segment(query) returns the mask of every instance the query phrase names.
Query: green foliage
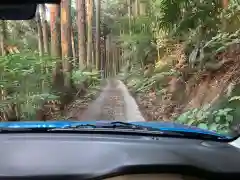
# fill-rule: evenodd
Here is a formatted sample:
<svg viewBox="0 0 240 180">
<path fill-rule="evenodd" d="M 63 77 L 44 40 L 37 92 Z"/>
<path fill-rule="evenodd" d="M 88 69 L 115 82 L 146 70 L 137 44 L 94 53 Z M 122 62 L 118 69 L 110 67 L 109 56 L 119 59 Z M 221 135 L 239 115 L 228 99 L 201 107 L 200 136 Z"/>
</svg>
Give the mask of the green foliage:
<svg viewBox="0 0 240 180">
<path fill-rule="evenodd" d="M 136 87 L 136 92 L 142 92 L 149 91 L 151 89 L 155 89 L 156 91 L 160 91 L 164 88 L 162 87 L 166 84 L 163 82 L 166 82 L 166 77 L 171 76 L 177 75 L 175 74 L 177 73 L 173 70 L 171 70 L 167 72 L 162 72 L 154 74 L 154 75 L 149 78 L 145 78 L 135 85 Z"/>
<path fill-rule="evenodd" d="M 215 110 L 213 111 L 209 110 L 209 106 L 206 106 L 202 108 L 201 109 L 197 108 L 185 112 L 178 117 L 176 119 L 177 122 L 191 126 L 196 126 L 200 128 L 206 129 L 219 132 L 220 133 L 228 133 L 230 125 L 231 124 L 233 120 L 233 115 L 230 113 L 234 110 L 233 109 L 227 108 Z"/>
<path fill-rule="evenodd" d="M 38 44 L 37 27 L 36 22 L 33 18 L 33 20 L 25 21 L 6 21 L 8 29 L 9 35 L 7 38 L 8 42 L 6 43 L 10 44 L 13 44 L 18 46 L 21 52 L 29 50 L 34 51 L 38 49 Z"/>
<path fill-rule="evenodd" d="M 84 71 L 78 70 L 73 72 L 72 77 L 73 80 L 76 85 L 80 85 L 84 83 L 86 83 L 88 87 L 95 86 L 100 84 L 100 72 L 96 71 L 88 72 L 90 71 Z"/>
<path fill-rule="evenodd" d="M 7 111 L 10 104 L 16 104 L 19 108 L 20 114 L 20 118 L 26 119 L 30 119 L 34 117 L 37 109 L 41 108 L 46 101 L 59 99 L 59 98 L 51 93 L 52 76 L 50 72 L 51 72 L 53 63 L 52 59 L 48 57 L 43 57 L 41 58 L 37 55 L 19 54 L 0 57 L 0 84 L 1 90 L 6 93 L 2 98 L 1 102 L 0 111 L 3 112 Z"/>
<path fill-rule="evenodd" d="M 225 61 L 219 61 L 215 56 L 226 51 L 234 44 L 239 44 L 240 29 L 240 8 L 238 0 L 229 1 L 228 9 L 223 9 L 222 5 L 222 1 L 218 0 L 149 0 L 147 2 L 148 6 L 147 13 L 136 17 L 132 14 L 129 17 L 128 4 L 121 1 L 108 2 L 110 7 L 105 15 L 111 20 L 111 27 L 113 35 L 117 36 L 124 53 L 122 57 L 128 64 L 121 74 L 122 79 L 136 92 L 146 92 L 150 90 L 155 90 L 156 94 L 160 94 L 168 86 L 166 77 L 173 76 L 193 77 L 195 73 L 200 73 L 204 69 L 208 71 L 217 70 L 224 65 Z M 206 107 L 187 111 L 177 118 L 178 122 L 224 133 L 228 130 L 233 119 L 236 108 L 228 106 L 219 108 L 215 107 Z M 178 54 L 173 54 L 175 62 L 163 62 L 171 66 L 164 69 L 158 69 L 148 77 L 143 77 L 144 72 L 143 68 L 146 64 L 153 63 L 155 65 L 165 57 L 171 55 L 171 51 L 174 43 L 183 45 L 185 51 Z M 183 54 L 186 62 L 180 64 L 188 67 L 180 69 L 180 72 L 172 70 L 178 68 L 172 67 L 184 58 L 177 56 Z M 234 103 L 239 99 L 239 95 L 229 100 L 229 105 Z M 135 4 L 131 8 L 134 12 Z M 121 5 L 121 12 L 117 10 Z M 170 56 L 164 59 L 171 59 Z"/>
<path fill-rule="evenodd" d="M 0 112 L 6 112 L 9 110 L 9 106 L 14 104 L 19 107 L 19 118 L 26 120 L 26 119 L 30 119 L 34 120 L 36 117 L 36 111 L 42 108 L 44 104 L 48 101 L 55 100 L 59 100 L 60 97 L 53 94 L 52 83 L 52 71 L 55 64 L 55 60 L 49 57 L 40 57 L 36 54 L 37 55 L 32 54 L 18 54 L 0 57 L 0 84 L 1 90 L 6 93 L 5 98 L 1 100 L 0 105 Z M 72 78 L 77 86 L 84 83 L 88 86 L 86 88 L 94 87 L 100 84 L 99 72 L 77 71 L 73 71 Z"/>
<path fill-rule="evenodd" d="M 237 100 L 239 101 L 240 100 L 240 96 L 234 96 L 230 98 L 229 101 L 229 102 Z"/>
<path fill-rule="evenodd" d="M 186 44 L 188 46 L 192 46 L 192 44 L 196 44 L 194 46 L 187 50 L 190 50 L 191 48 L 191 52 L 189 52 L 189 56 L 188 61 L 189 65 L 194 66 L 201 68 L 207 63 L 211 61 L 213 63 L 215 63 L 216 67 L 218 67 L 218 63 L 215 57 L 219 53 L 226 51 L 228 47 L 232 45 L 237 44 L 240 42 L 239 38 L 238 38 L 240 34 L 240 30 L 237 31 L 233 33 L 221 32 L 220 32 L 214 36 L 210 38 L 212 39 L 205 39 L 200 42 L 202 43 L 197 43 L 193 41 L 192 42 L 190 38 Z"/>
</svg>

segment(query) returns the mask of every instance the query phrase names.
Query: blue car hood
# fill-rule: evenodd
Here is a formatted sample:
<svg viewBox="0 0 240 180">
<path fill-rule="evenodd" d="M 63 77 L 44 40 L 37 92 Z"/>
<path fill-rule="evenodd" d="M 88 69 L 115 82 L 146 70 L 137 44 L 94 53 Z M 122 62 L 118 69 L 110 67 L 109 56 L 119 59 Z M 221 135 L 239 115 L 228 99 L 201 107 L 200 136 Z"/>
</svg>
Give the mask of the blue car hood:
<svg viewBox="0 0 240 180">
<path fill-rule="evenodd" d="M 0 128 L 8 128 L 6 127 L 13 128 L 60 128 L 71 125 L 81 125 L 90 124 L 94 125 L 99 122 L 110 122 L 108 121 L 23 121 L 19 122 L 0 122 Z M 221 137 L 227 138 L 231 138 L 231 137 L 220 134 L 216 132 L 211 131 L 198 128 L 177 123 L 171 122 L 163 122 L 150 121 L 146 122 L 129 122 L 136 125 L 141 125 L 149 127 L 157 128 L 162 131 L 170 131 L 191 132 L 192 132 L 215 135 Z"/>
</svg>

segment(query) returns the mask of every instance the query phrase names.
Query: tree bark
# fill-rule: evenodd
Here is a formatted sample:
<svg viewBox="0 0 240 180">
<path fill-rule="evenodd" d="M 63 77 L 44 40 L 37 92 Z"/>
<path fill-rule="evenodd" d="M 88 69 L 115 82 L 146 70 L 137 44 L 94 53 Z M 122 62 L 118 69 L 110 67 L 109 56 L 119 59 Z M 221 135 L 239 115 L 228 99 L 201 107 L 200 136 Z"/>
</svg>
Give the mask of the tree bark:
<svg viewBox="0 0 240 180">
<path fill-rule="evenodd" d="M 71 64 L 72 59 L 71 32 L 71 0 L 62 0 L 61 5 L 61 38 L 62 52 L 63 64 L 64 80 L 64 84 L 66 87 L 71 89 L 72 85 L 71 81 L 71 77 L 72 63 Z"/>
<path fill-rule="evenodd" d="M 88 28 L 87 28 L 88 30 L 87 35 L 88 33 L 87 38 L 87 67 L 90 68 L 91 68 L 92 58 L 92 23 L 93 7 L 93 3 L 92 1 L 94 0 L 86 0 L 88 1 L 87 14 L 87 18 Z"/>
<path fill-rule="evenodd" d="M 102 69 L 100 67 L 101 62 L 100 64 L 101 57 L 100 59 L 101 56 L 100 45 L 100 38 L 101 34 L 100 29 L 100 14 L 101 4 L 101 0 L 96 0 L 97 4 L 96 2 L 96 58 L 95 56 L 96 62 L 96 69 L 98 70 Z"/>
<path fill-rule="evenodd" d="M 64 82 L 62 69 L 61 54 L 61 40 L 60 17 L 60 6 L 55 4 L 49 6 L 50 8 L 50 23 L 51 41 L 51 56 L 56 59 L 56 65 L 53 71 L 53 88 L 57 91 L 61 90 L 63 88 Z"/>
<path fill-rule="evenodd" d="M 86 65 L 87 56 L 86 51 L 86 11 L 85 0 L 76 0 L 77 13 L 77 17 L 78 35 L 78 43 L 79 61 L 79 69 L 84 69 Z"/>
<path fill-rule="evenodd" d="M 39 8 L 36 13 L 37 31 L 38 29 L 38 41 L 39 55 L 42 56 L 43 56 L 44 52 L 44 47 L 43 43 L 44 45 L 43 39 L 43 35 L 42 26 L 41 22 Z"/>
<path fill-rule="evenodd" d="M 49 54 L 49 34 L 48 23 L 46 17 L 46 7 L 43 3 L 41 6 L 40 4 L 40 7 L 42 11 L 42 20 L 43 36 L 44 48 L 44 52 L 45 54 Z"/>
<path fill-rule="evenodd" d="M 74 34 L 73 27 L 71 27 L 71 38 L 72 52 L 74 63 L 74 67 L 76 63 L 76 61 L 75 63 L 76 59 L 76 51 L 74 38 Z"/>
<path fill-rule="evenodd" d="M 1 23 L 1 55 L 3 56 L 7 54 L 5 47 L 6 43 L 7 35 L 7 26 L 6 28 L 7 24 L 6 26 L 6 21 L 2 20 Z"/>
<path fill-rule="evenodd" d="M 52 57 L 56 57 L 61 58 L 61 37 L 60 20 L 60 6 L 58 5 L 51 5 L 50 8 L 50 22 L 51 40 L 51 55 Z"/>
</svg>

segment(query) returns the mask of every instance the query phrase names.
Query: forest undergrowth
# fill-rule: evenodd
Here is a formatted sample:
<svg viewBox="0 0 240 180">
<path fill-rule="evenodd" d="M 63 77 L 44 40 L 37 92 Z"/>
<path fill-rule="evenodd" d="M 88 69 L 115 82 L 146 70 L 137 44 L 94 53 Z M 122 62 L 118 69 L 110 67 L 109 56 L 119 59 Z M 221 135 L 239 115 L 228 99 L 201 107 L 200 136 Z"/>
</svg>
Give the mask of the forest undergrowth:
<svg viewBox="0 0 240 180">
<path fill-rule="evenodd" d="M 36 54 L 35 56 L 31 54 L 15 54 L 6 56 L 0 59 L 0 83 L 2 96 L 0 109 L 2 121 L 10 120 L 14 121 L 25 120 L 43 120 L 66 119 L 64 112 L 71 108 L 70 104 L 76 99 L 82 101 L 80 106 L 87 106 L 87 102 L 92 100 L 95 96 L 95 95 L 99 90 L 100 81 L 99 72 L 95 71 L 87 71 L 73 70 L 72 74 L 72 78 L 76 91 L 73 95 L 67 89 L 61 88 L 61 90 L 56 91 L 53 86 L 54 69 L 56 61 L 49 57 L 40 57 Z M 66 98 L 63 93 L 67 94 Z"/>
</svg>

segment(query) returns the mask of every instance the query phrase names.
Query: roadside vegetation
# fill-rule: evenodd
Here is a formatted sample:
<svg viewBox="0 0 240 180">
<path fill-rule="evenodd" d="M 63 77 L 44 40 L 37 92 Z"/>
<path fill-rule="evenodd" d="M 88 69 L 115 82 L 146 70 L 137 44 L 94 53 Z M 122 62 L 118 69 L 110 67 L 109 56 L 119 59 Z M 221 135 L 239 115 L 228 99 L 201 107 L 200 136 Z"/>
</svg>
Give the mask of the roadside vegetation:
<svg viewBox="0 0 240 180">
<path fill-rule="evenodd" d="M 220 132 L 225 133 L 231 129 L 235 131 L 239 131 L 238 127 L 240 114 L 239 113 L 239 60 L 240 46 L 239 42 L 240 28 L 239 24 L 240 16 L 240 5 L 238 1 L 230 0 L 208 0 L 200 1 L 192 0 L 188 1 L 184 0 L 173 1 L 163 0 L 153 0 L 147 1 L 141 0 L 136 0 L 123 4 L 120 1 L 109 8 L 112 12 L 112 18 L 114 22 L 112 32 L 123 50 L 123 61 L 128 63 L 119 76 L 125 81 L 132 93 L 136 98 L 145 118 L 149 120 L 174 121 Z"/>
</svg>

